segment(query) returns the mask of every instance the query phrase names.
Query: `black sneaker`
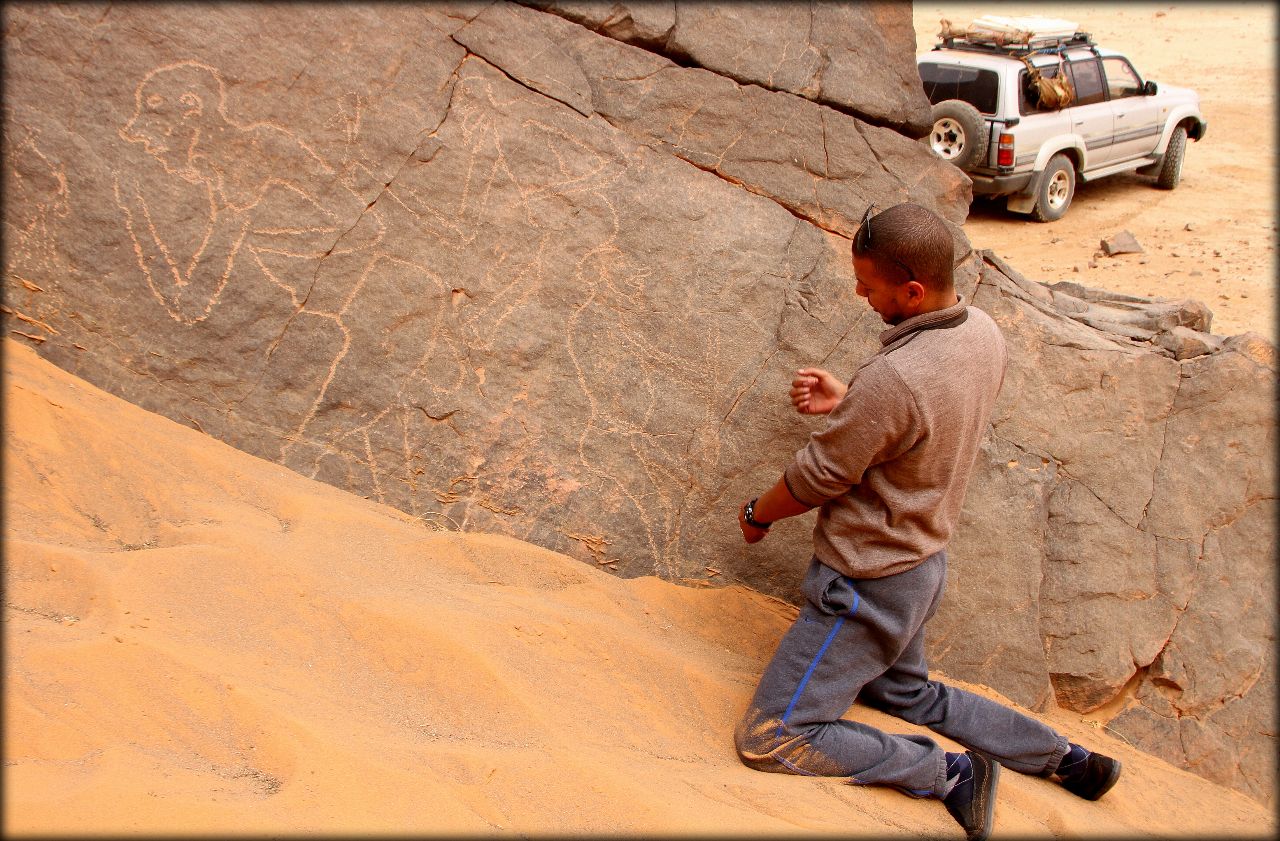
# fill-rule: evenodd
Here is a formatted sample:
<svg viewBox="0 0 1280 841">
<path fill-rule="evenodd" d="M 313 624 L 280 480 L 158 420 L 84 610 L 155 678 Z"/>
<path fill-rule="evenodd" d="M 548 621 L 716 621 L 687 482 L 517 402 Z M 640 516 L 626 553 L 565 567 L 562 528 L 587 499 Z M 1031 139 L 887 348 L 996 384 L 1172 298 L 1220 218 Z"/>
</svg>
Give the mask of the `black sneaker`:
<svg viewBox="0 0 1280 841">
<path fill-rule="evenodd" d="M 995 760 L 973 751 L 966 751 L 972 765 L 973 785 L 973 794 L 969 800 L 959 803 L 952 803 L 944 799 L 944 804 L 949 812 L 966 832 L 966 838 L 970 841 L 985 841 L 989 836 L 992 828 L 1000 766 Z"/>
<path fill-rule="evenodd" d="M 1095 752 L 1088 753 L 1084 769 L 1080 773 L 1061 779 L 1061 784 L 1071 792 L 1087 800 L 1096 801 L 1114 787 L 1121 773 L 1121 763 L 1117 760 Z"/>
</svg>

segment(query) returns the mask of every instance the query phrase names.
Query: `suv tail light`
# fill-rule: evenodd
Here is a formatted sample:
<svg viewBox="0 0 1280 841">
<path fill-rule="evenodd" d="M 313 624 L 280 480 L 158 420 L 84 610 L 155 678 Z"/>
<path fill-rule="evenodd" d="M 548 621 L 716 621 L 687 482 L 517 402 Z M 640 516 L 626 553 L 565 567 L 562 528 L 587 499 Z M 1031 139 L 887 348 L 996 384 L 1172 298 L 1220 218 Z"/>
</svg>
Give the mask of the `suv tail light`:
<svg viewBox="0 0 1280 841">
<path fill-rule="evenodd" d="M 1014 135 L 1010 133 L 1001 133 L 998 140 L 997 155 L 997 165 L 1001 167 L 1014 167 Z"/>
</svg>

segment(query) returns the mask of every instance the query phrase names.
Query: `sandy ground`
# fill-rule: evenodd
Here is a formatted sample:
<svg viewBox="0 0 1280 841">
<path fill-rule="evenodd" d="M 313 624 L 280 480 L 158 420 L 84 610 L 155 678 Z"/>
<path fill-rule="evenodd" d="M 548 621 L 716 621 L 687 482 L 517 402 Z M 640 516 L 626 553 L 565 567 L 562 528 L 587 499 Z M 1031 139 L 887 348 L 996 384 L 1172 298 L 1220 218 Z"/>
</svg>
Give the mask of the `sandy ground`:
<svg viewBox="0 0 1280 841">
<path fill-rule="evenodd" d="M 1276 342 L 1276 5 L 1271 3 L 915 3 L 914 12 L 918 52 L 933 46 L 942 17 L 961 25 L 982 14 L 1033 15 L 1071 19 L 1103 45 L 1126 54 L 1144 78 L 1197 90 L 1210 129 L 1203 141 L 1188 144 L 1180 185 L 1173 192 L 1156 189 L 1152 179 L 1127 173 L 1080 186 L 1065 218 L 1042 225 L 1005 209 L 1003 201 L 975 200 L 965 229 L 976 247 L 993 249 L 1029 278 L 1049 282 L 1068 280 L 1125 293 L 1201 300 L 1214 311 L 1213 333 L 1232 335 L 1253 330 Z M 1145 253 L 1094 258 L 1101 240 L 1125 229 L 1135 235 Z"/>
<path fill-rule="evenodd" d="M 5 668 L 3 817 L 6 834 L 445 833 L 819 834 L 960 837 L 959 829 L 936 801 L 914 800 L 890 790 L 748 770 L 735 757 L 731 731 L 795 609 L 742 588 L 688 588 L 649 578 L 623 580 L 569 558 L 503 537 L 437 532 L 407 515 L 307 479 L 106 394 L 9 341 L 4 348 Z M 996 837 L 1273 835 L 1275 816 L 1252 800 L 1140 753 L 1088 719 L 1056 710 L 1045 717 L 1070 737 L 1122 759 L 1126 771 L 1117 789 L 1097 804 L 1080 800 L 1049 781 L 1008 773 L 1002 778 Z M 856 706 L 849 715 L 902 733 L 919 729 Z"/>
</svg>

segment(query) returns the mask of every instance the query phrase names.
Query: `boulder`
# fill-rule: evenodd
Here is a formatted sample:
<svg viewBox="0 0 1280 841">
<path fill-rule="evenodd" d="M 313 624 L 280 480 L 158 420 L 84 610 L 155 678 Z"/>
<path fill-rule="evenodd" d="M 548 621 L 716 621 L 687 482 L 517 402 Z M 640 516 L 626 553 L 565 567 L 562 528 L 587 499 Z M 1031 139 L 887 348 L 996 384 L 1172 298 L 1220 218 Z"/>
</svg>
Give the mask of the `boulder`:
<svg viewBox="0 0 1280 841">
<path fill-rule="evenodd" d="M 1209 334 L 1213 314 L 1204 303 L 1190 299 L 1168 299 L 1137 296 L 1086 287 L 1078 283 L 1063 281 L 1046 286 L 1027 280 L 998 258 L 990 256 L 990 260 L 1025 292 L 1038 287 L 1042 290 L 1031 294 L 1042 302 L 1050 304 L 1055 311 L 1106 333 L 1132 340 L 1135 346 L 1144 346 L 1164 355 L 1181 360 L 1212 352 L 1223 347 L 1224 338 Z"/>
<path fill-rule="evenodd" d="M 788 416 L 783 394 L 792 369 L 815 357 L 846 366 L 875 341 L 876 323 L 858 303 L 847 277 L 848 240 L 799 219 L 777 198 L 758 195 L 616 128 L 553 78 L 574 59 L 565 30 L 597 43 L 590 67 L 658 62 L 695 98 L 723 81 L 530 9 L 494 6 L 470 17 L 441 8 L 358 8 L 362 36 L 312 57 L 294 41 L 322 28 L 346 31 L 338 7 L 223 7 L 194 25 L 182 14 L 115 10 L 97 30 L 123 40 L 150 32 L 141 48 L 104 50 L 93 73 L 63 83 L 89 90 L 98 145 L 90 166 L 66 167 L 79 148 L 74 103 L 44 93 L 50 67 L 36 48 L 10 75 L 22 100 L 13 118 L 40 139 L 16 152 L 18 168 L 58 163 L 70 193 L 69 212 L 49 212 L 45 256 L 61 265 L 24 259 L 15 274 L 37 279 L 42 291 L 15 290 L 15 309 L 58 330 L 45 349 L 49 358 L 141 404 L 301 472 L 439 523 L 507 533 L 634 575 L 703 576 L 708 554 L 741 554 L 716 505 L 773 478 L 779 466 L 754 447 L 761 400 L 776 427 Z M 8 46 L 15 59 L 26 45 L 90 36 L 89 20 L 34 16 Z M 942 171 L 913 141 L 881 130 L 880 142 Z M 749 576 L 774 592 L 791 587 L 790 569 L 760 570 Z M 545 60 L 504 45 L 504 37 L 542 43 Z M 31 208 L 9 205 L 11 229 L 25 230 Z M 612 108 L 625 93 L 617 72 L 602 102 Z M 802 98 L 778 93 L 788 106 L 827 111 Z M 798 194 L 776 171 L 761 181 Z M 786 447 L 799 448 L 806 432 L 793 426 Z M 873 166 L 877 151 L 864 143 L 861 166 Z M 629 95 L 640 99 L 651 86 L 636 78 Z M 861 202 L 832 218 L 850 218 L 866 209 Z M 519 14 L 532 27 L 516 33 L 511 22 Z M 744 127 L 751 114 L 725 112 Z"/>
<path fill-rule="evenodd" d="M 823 105 L 814 82 L 761 86 L 714 64 L 713 30 L 745 57 L 780 13 L 773 7 L 673 8 L 683 59 L 652 51 L 663 7 L 610 7 L 606 29 L 647 49 L 527 6 L 476 3 L 448 5 L 16 5 L 6 11 L 5 325 L 45 357 L 120 396 L 263 457 L 442 527 L 509 534 L 628 576 L 653 575 L 703 585 L 730 579 L 792 601 L 810 549 L 808 517 L 781 522 L 762 547 L 744 547 L 733 516 L 738 503 L 771 484 L 821 420 L 795 416 L 785 396 L 793 369 L 813 363 L 845 373 L 876 348 L 881 322 L 853 292 L 848 241 L 867 207 L 910 199 L 934 208 L 954 227 L 959 291 L 995 317 L 1009 341 L 1011 365 L 952 548 L 951 590 L 932 626 L 931 656 L 949 674 L 990 685 L 1026 706 L 1114 711 L 1137 745 L 1157 749 L 1176 710 L 1185 766 L 1267 798 L 1274 684 L 1263 657 L 1275 611 L 1266 594 L 1273 534 L 1275 348 L 1259 336 L 1237 337 L 1194 357 L 1164 346 L 1177 328 L 1208 330 L 1207 309 L 1028 280 L 990 254 L 972 252 L 962 230 L 969 183 L 907 135 L 871 122 L 865 108 Z M 860 51 L 891 43 L 904 7 L 814 5 L 816 32 L 860 32 Z M 857 72 L 859 97 L 895 96 L 895 74 Z M 882 46 L 877 65 L 911 62 L 910 49 Z M 1239 748 L 1241 768 L 1225 768 L 1222 755 Z"/>
</svg>

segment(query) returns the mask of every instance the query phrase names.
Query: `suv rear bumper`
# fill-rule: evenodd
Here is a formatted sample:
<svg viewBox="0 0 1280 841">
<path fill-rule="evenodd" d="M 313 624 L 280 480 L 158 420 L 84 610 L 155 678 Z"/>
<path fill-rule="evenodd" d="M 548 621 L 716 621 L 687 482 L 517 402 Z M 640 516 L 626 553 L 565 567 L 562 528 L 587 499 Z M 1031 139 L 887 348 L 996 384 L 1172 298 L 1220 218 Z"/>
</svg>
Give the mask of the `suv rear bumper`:
<svg viewBox="0 0 1280 841">
<path fill-rule="evenodd" d="M 1023 192 L 1028 188 L 1032 178 L 1033 172 L 1027 172 L 993 176 L 973 172 L 967 173 L 973 182 L 972 189 L 974 194 L 994 196 L 1008 195 Z"/>
</svg>

